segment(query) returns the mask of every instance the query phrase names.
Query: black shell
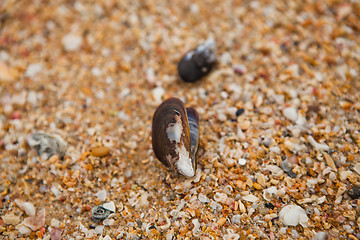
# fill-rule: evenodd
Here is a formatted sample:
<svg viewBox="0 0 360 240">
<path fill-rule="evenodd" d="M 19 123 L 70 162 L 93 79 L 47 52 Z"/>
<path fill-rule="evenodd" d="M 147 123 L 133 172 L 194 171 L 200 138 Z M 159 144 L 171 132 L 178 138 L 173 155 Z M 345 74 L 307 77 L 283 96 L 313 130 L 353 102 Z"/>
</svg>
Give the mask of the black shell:
<svg viewBox="0 0 360 240">
<path fill-rule="evenodd" d="M 210 72 L 216 60 L 216 53 L 215 44 L 214 40 L 210 39 L 204 43 L 200 45 L 183 56 L 178 65 L 178 71 L 179 75 L 183 81 L 188 82 L 195 82 L 199 80 Z"/>
<path fill-rule="evenodd" d="M 166 167 L 187 177 L 191 177 L 195 175 L 197 166 L 196 159 L 196 153 L 198 144 L 199 134 L 198 127 L 199 117 L 196 111 L 193 109 L 189 111 L 190 117 L 188 120 L 187 110 L 181 100 L 177 98 L 169 98 L 162 103 L 156 110 L 153 117 L 152 126 L 152 144 L 155 155 Z M 187 174 L 181 171 L 178 166 L 180 156 L 179 151 L 183 147 L 191 160 L 192 170 L 193 168 L 193 174 Z M 181 123 L 181 135 L 177 135 L 170 131 L 168 133 L 169 126 L 173 130 L 175 125 L 179 127 Z M 196 134 L 191 135 L 190 130 L 195 129 Z M 180 137 L 175 141 L 176 136 Z M 192 142 L 193 137 L 195 142 L 193 144 Z"/>
</svg>

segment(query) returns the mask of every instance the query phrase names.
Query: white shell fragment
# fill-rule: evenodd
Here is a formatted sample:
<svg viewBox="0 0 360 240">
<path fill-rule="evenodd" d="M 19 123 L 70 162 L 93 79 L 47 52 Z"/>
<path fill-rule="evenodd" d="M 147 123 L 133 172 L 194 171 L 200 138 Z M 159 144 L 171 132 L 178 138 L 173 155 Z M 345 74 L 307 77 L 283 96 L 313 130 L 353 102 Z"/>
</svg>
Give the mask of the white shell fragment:
<svg viewBox="0 0 360 240">
<path fill-rule="evenodd" d="M 295 205 L 288 205 L 284 207 L 283 207 L 280 212 L 279 215 L 280 221 L 284 224 L 290 226 L 297 226 L 300 222 L 300 225 L 304 227 L 308 227 L 308 222 L 309 218 L 307 217 L 306 212 L 304 209 L 299 206 Z"/>
<path fill-rule="evenodd" d="M 19 232 L 19 233 L 23 235 L 27 235 L 31 234 L 32 230 L 23 224 L 22 223 L 20 224 L 15 227 Z"/>
<path fill-rule="evenodd" d="M 44 226 L 45 222 L 45 209 L 41 209 L 36 216 L 28 217 L 23 221 L 23 224 L 28 227 L 34 231 L 36 231 L 40 229 L 40 228 Z"/>
<path fill-rule="evenodd" d="M 326 144 L 321 144 L 316 142 L 312 136 L 308 136 L 307 140 L 308 140 L 311 145 L 318 151 L 326 151 L 330 149 L 330 147 Z"/>
<path fill-rule="evenodd" d="M 104 203 L 102 206 L 103 208 L 112 212 L 115 212 L 115 205 L 113 201 L 107 203 Z"/>
<path fill-rule="evenodd" d="M 252 194 L 250 194 L 248 195 L 243 197 L 242 199 L 249 202 L 255 202 L 259 201 L 259 198 Z"/>
<path fill-rule="evenodd" d="M 107 194 L 106 190 L 102 190 L 98 191 L 95 195 L 99 200 L 104 201 L 106 200 Z"/>
<path fill-rule="evenodd" d="M 277 197 L 278 191 L 276 187 L 274 186 L 270 187 L 269 188 L 264 190 L 263 192 L 263 196 L 265 200 L 269 201 Z"/>
<path fill-rule="evenodd" d="M 20 224 L 20 217 L 16 215 L 12 214 L 14 213 L 10 213 L 8 214 L 7 214 L 3 216 L 0 217 L 3 219 L 3 220 L 5 224 L 10 225 L 14 225 L 14 226 L 18 224 L 19 222 Z"/>
<path fill-rule="evenodd" d="M 29 64 L 26 70 L 25 75 L 27 77 L 33 77 L 38 74 L 38 73 L 42 71 L 43 67 L 44 66 L 40 63 L 32 63 L 34 64 Z"/>
<path fill-rule="evenodd" d="M 17 206 L 22 210 L 26 212 L 25 213 L 29 216 L 35 216 L 36 212 L 36 210 L 33 204 L 28 202 L 25 202 L 19 199 L 15 199 L 14 201 Z"/>
</svg>

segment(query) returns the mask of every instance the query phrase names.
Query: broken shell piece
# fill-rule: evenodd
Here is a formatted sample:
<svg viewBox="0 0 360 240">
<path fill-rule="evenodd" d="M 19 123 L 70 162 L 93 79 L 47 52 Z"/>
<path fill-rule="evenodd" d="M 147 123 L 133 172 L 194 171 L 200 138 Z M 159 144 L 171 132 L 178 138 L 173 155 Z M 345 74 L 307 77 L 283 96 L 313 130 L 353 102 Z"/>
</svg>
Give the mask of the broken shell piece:
<svg viewBox="0 0 360 240">
<path fill-rule="evenodd" d="M 37 154 L 44 160 L 48 160 L 51 156 L 55 154 L 59 156 L 59 158 L 63 158 L 65 154 L 67 146 L 66 145 L 65 141 L 59 136 L 54 134 L 55 135 L 46 134 L 48 133 L 37 132 L 28 137 L 27 141 L 29 146 L 34 149 Z"/>
<path fill-rule="evenodd" d="M 114 213 L 115 211 L 115 205 L 113 201 L 107 203 L 104 203 L 102 206 L 103 208 Z"/>
<path fill-rule="evenodd" d="M 41 209 L 36 215 L 36 216 L 27 217 L 23 222 L 23 224 L 31 229 L 31 230 L 36 231 L 43 227 L 45 224 L 45 209 Z"/>
<path fill-rule="evenodd" d="M 177 98 L 169 98 L 162 103 L 156 110 L 153 117 L 152 126 L 152 144 L 155 155 L 166 167 L 182 175 L 190 178 L 195 176 L 197 165 L 196 153 L 198 148 L 199 138 L 199 116 L 195 109 L 191 108 L 185 109 L 183 102 Z"/>
<path fill-rule="evenodd" d="M 15 227 L 19 232 L 20 234 L 25 235 L 30 235 L 32 231 L 31 229 L 26 226 L 22 223 L 20 224 Z"/>
<path fill-rule="evenodd" d="M 269 201 L 277 197 L 278 190 L 277 189 L 275 186 L 271 186 L 273 187 L 269 187 L 269 188 L 264 190 L 263 192 L 263 196 L 265 200 Z"/>
<path fill-rule="evenodd" d="M 195 82 L 199 80 L 206 75 L 211 71 L 212 67 L 216 60 L 216 47 L 214 39 L 210 39 L 205 42 L 189 52 L 181 59 L 178 65 L 178 72 L 182 80 L 186 82 Z"/>
<path fill-rule="evenodd" d="M 295 205 L 288 205 L 281 209 L 281 210 L 279 214 L 280 221 L 284 224 L 290 226 L 296 226 L 300 223 L 303 227 L 307 227 L 308 225 L 308 220 L 309 220 L 304 209 L 299 206 Z"/>
<path fill-rule="evenodd" d="M 22 210 L 26 212 L 25 213 L 29 216 L 33 216 L 37 213 L 36 212 L 35 208 L 33 204 L 28 202 L 25 202 L 19 199 L 15 199 L 14 201 L 17 206 Z"/>
</svg>

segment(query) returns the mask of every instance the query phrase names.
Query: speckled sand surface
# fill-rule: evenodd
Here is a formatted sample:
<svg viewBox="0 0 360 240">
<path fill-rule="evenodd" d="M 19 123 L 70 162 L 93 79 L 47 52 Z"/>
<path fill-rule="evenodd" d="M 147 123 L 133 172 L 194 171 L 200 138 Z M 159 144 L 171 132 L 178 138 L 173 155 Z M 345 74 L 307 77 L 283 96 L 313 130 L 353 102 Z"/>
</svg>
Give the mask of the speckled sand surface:
<svg viewBox="0 0 360 240">
<path fill-rule="evenodd" d="M 0 239 L 294 239 L 360 239 L 360 214 L 359 201 L 360 157 L 359 151 L 360 137 L 360 1 L 294 1 L 156 1 L 19 1 L 5 0 L 0 3 Z M 199 169 L 194 179 L 186 179 L 172 176 L 154 156 L 151 145 L 151 119 L 156 107 L 164 100 L 172 96 L 182 99 L 186 105 L 194 107 L 200 114 L 200 148 L 198 154 Z M 217 63 L 209 75 L 194 85 L 180 82 L 176 68 L 181 56 L 210 37 L 214 38 L 217 45 Z M 27 140 L 38 131 L 63 140 L 67 147 L 64 158 L 53 154 L 47 161 L 47 154 L 40 156 L 29 146 L 37 142 Z M 99 223 L 92 220 L 92 209 L 100 205 L 115 212 Z"/>
</svg>

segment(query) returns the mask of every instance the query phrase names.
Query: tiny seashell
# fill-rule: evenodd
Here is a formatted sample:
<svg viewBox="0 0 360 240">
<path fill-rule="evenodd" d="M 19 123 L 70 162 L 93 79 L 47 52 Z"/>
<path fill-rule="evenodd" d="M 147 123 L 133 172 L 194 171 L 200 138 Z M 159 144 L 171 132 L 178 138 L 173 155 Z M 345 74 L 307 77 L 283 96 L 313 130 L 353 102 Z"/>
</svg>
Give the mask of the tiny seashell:
<svg viewBox="0 0 360 240">
<path fill-rule="evenodd" d="M 104 220 L 109 217 L 110 214 L 114 212 L 106 208 L 102 205 L 99 206 L 97 206 L 93 207 L 91 211 L 92 215 L 91 219 L 95 222 L 98 223 Z"/>
<path fill-rule="evenodd" d="M 209 38 L 205 43 L 201 44 L 194 49 L 185 54 L 185 55 L 180 61 L 178 65 L 178 72 L 182 80 L 186 82 L 195 82 L 199 80 L 210 72 L 216 60 L 216 47 L 214 39 Z"/>
<path fill-rule="evenodd" d="M 29 146 L 44 160 L 48 160 L 51 156 L 56 154 L 59 158 L 63 158 L 65 154 L 67 148 L 66 143 L 60 136 L 53 134 L 51 135 L 47 133 L 37 132 L 28 137 L 27 141 Z"/>
</svg>

